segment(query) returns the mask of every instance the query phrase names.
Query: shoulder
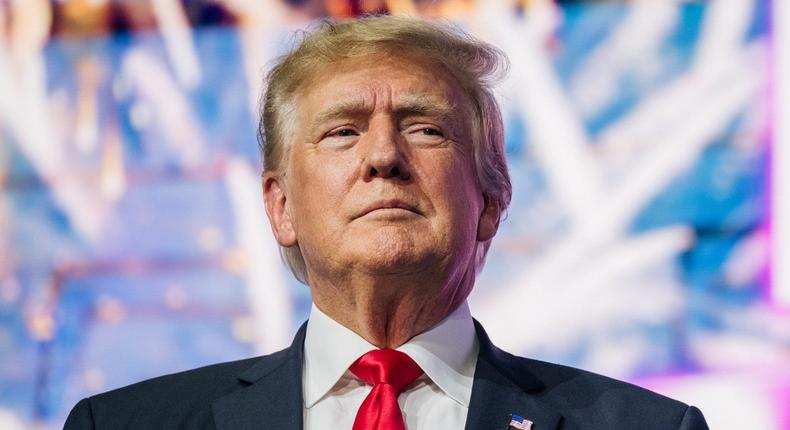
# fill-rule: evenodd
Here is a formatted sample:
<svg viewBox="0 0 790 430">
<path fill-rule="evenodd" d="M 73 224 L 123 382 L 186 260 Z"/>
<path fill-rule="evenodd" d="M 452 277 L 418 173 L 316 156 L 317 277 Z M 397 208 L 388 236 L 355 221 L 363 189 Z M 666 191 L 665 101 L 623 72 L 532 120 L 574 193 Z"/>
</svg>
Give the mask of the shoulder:
<svg viewBox="0 0 790 430">
<path fill-rule="evenodd" d="M 229 389 L 233 389 L 238 385 L 237 376 L 256 362 L 264 357 L 253 358 L 216 364 L 152 378 L 91 397 L 94 402 L 127 402 L 131 400 L 144 401 L 150 401 L 159 397 L 166 399 L 176 396 L 182 399 L 189 398 L 211 397 L 221 395 Z"/>
<path fill-rule="evenodd" d="M 700 410 L 681 402 L 632 384 L 581 369 L 513 355 L 498 348 L 492 344 L 487 334 L 480 324 L 476 323 L 477 334 L 481 344 L 479 359 L 488 361 L 505 379 L 518 386 L 526 393 L 546 407 L 562 414 L 565 428 L 612 429 L 667 429 L 700 430 L 708 429 Z"/>
<path fill-rule="evenodd" d="M 519 367 L 527 369 L 539 378 L 545 387 L 538 394 L 541 399 L 562 413 L 567 427 L 602 428 L 681 429 L 707 429 L 704 418 L 699 410 L 684 403 L 630 383 L 622 381 L 581 369 L 520 357 L 513 357 L 520 362 Z"/>
<path fill-rule="evenodd" d="M 592 372 L 567 366 L 522 357 L 518 357 L 523 367 L 531 369 L 541 380 L 545 386 L 544 392 L 546 397 L 554 399 L 558 402 L 562 402 L 572 407 L 577 407 L 594 400 L 605 403 L 620 402 L 635 403 L 673 409 L 684 409 L 687 405 L 670 398 L 633 384 Z"/>
<path fill-rule="evenodd" d="M 67 420 L 65 428 L 147 428 L 160 427 L 164 423 L 173 428 L 203 428 L 212 427 L 211 405 L 213 401 L 246 385 L 239 377 L 250 368 L 264 366 L 278 362 L 286 351 L 281 351 L 271 355 L 217 364 L 153 378 L 84 399 L 74 407 Z M 89 421 L 93 425 L 85 425 Z"/>
</svg>

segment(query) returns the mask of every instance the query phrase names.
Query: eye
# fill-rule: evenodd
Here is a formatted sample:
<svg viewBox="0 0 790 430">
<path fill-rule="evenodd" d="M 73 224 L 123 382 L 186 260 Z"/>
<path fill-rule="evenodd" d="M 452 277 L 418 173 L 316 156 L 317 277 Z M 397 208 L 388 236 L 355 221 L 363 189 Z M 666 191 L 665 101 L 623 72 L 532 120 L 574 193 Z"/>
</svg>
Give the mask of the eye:
<svg viewBox="0 0 790 430">
<path fill-rule="evenodd" d="M 356 143 L 360 135 L 360 131 L 355 127 L 351 125 L 346 125 L 342 126 L 339 126 L 325 133 L 320 140 L 322 146 L 329 148 L 334 148 L 338 149 L 351 147 Z"/>
<path fill-rule="evenodd" d="M 418 144 L 437 144 L 445 142 L 446 138 L 441 128 L 437 126 L 423 123 L 424 124 L 416 124 L 406 130 L 406 137 L 412 142 Z"/>
<path fill-rule="evenodd" d="M 442 132 L 439 130 L 435 128 L 429 127 L 425 127 L 427 128 L 422 128 L 420 131 L 424 134 L 430 136 L 443 136 Z"/>
<path fill-rule="evenodd" d="M 342 128 L 337 130 L 336 130 L 329 133 L 329 136 L 343 137 L 356 136 L 359 134 L 353 129 L 349 128 Z"/>
</svg>

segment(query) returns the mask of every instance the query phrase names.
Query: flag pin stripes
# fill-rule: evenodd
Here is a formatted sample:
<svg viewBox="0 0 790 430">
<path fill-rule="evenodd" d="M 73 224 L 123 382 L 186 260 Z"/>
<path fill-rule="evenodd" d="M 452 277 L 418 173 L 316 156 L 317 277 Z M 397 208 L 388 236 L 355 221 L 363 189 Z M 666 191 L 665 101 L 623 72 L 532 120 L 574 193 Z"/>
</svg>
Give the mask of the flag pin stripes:
<svg viewBox="0 0 790 430">
<path fill-rule="evenodd" d="M 533 422 L 527 419 L 515 414 L 511 414 L 510 421 L 509 426 L 508 424 L 507 430 L 531 430 Z"/>
</svg>

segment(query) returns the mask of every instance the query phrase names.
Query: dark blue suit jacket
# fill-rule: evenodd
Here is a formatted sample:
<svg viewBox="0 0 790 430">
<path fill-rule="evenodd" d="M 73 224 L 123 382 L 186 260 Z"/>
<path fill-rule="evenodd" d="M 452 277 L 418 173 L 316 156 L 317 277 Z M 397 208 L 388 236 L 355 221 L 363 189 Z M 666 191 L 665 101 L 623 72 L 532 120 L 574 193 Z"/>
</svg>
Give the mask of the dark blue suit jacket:
<svg viewBox="0 0 790 430">
<path fill-rule="evenodd" d="M 268 429 L 285 430 L 302 428 L 302 370 L 305 329 L 304 324 L 289 348 L 267 356 L 215 365 L 152 379 L 84 399 L 72 409 L 64 429 L 218 429 L 225 430 Z M 481 326 L 475 322 L 480 348 L 466 426 L 467 430 L 506 430 L 512 413 L 534 421 L 533 430 L 575 429 L 704 430 L 707 426 L 701 412 L 696 408 L 629 384 L 577 369 L 514 356 L 495 347 Z"/>
</svg>

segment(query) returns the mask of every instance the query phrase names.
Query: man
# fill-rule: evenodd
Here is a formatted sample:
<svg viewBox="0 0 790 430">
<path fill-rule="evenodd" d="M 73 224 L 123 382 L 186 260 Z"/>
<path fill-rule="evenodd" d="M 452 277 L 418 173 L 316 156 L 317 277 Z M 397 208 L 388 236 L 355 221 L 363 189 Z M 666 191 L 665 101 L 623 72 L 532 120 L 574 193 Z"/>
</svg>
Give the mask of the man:
<svg viewBox="0 0 790 430">
<path fill-rule="evenodd" d="M 472 320 L 466 301 L 512 193 L 503 151 L 502 119 L 489 86 L 506 62 L 498 50 L 466 35 L 420 21 L 385 16 L 338 23 L 325 23 L 282 59 L 269 74 L 260 130 L 264 155 L 263 195 L 272 230 L 294 275 L 309 286 L 314 302 L 308 323 L 300 329 L 291 347 L 272 355 L 165 376 L 82 400 L 70 414 L 65 428 L 372 429 L 707 429 L 699 410 L 640 388 L 583 371 L 513 356 L 494 347 L 481 326 Z"/>
</svg>

